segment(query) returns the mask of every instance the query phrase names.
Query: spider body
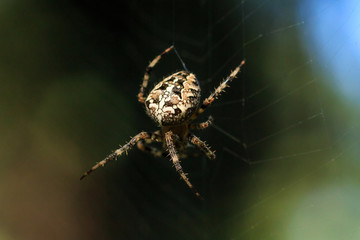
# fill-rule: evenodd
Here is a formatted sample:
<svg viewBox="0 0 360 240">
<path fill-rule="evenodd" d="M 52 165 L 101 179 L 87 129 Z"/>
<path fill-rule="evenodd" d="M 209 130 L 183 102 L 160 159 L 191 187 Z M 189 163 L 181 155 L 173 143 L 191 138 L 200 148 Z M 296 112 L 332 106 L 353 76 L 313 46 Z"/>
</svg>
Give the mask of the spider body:
<svg viewBox="0 0 360 240">
<path fill-rule="evenodd" d="M 138 96 L 138 101 L 145 105 L 147 113 L 162 129 L 154 132 L 142 132 L 133 137 L 130 141 L 116 150 L 106 158 L 95 165 L 81 176 L 81 180 L 99 167 L 103 166 L 108 162 L 116 159 L 136 144 L 139 150 L 149 152 L 155 156 L 160 157 L 164 155 L 164 150 L 168 152 L 177 171 L 195 195 L 201 199 L 200 195 L 190 182 L 183 170 L 180 164 L 180 157 L 186 157 L 185 151 L 188 143 L 194 144 L 210 159 L 215 159 L 215 154 L 210 149 L 207 144 L 191 133 L 190 130 L 201 130 L 210 126 L 213 120 L 211 115 L 208 120 L 202 123 L 190 123 L 194 120 L 211 104 L 237 75 L 245 61 L 242 61 L 240 65 L 217 87 L 213 93 L 200 104 L 200 88 L 199 83 L 194 74 L 186 71 L 179 71 L 165 78 L 156 85 L 150 92 L 146 98 L 144 96 L 145 89 L 147 89 L 150 72 L 160 59 L 165 54 L 172 50 L 173 45 L 152 60 L 146 69 Z M 163 151 L 148 145 L 154 141 L 163 143 Z"/>
<path fill-rule="evenodd" d="M 163 126 L 161 132 L 162 138 L 165 139 L 165 134 L 170 131 L 173 133 L 173 140 L 176 151 L 180 154 L 185 154 L 186 147 L 188 143 L 188 139 L 187 137 L 189 134 L 188 124 L 181 124 L 183 125 L 169 126 Z M 163 144 L 163 148 L 165 149 L 167 148 L 166 141 L 164 141 Z"/>
<path fill-rule="evenodd" d="M 145 100 L 145 104 L 148 115 L 161 126 L 170 126 L 182 124 L 187 121 L 196 110 L 200 102 L 200 88 L 199 83 L 194 74 L 183 71 L 180 71 L 167 77 L 156 85 Z"/>
</svg>

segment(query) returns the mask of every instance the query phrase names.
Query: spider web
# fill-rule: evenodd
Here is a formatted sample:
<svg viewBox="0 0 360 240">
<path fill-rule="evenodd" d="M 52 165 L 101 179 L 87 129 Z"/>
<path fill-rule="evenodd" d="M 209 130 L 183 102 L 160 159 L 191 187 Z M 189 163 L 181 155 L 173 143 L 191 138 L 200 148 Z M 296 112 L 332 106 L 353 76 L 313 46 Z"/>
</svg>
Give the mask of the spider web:
<svg viewBox="0 0 360 240">
<path fill-rule="evenodd" d="M 335 239 L 343 233 L 351 239 L 355 239 L 357 235 L 354 224 L 344 227 L 349 221 L 335 222 L 327 221 L 327 217 L 338 218 L 341 214 L 331 209 L 346 205 L 351 197 L 359 198 L 358 192 L 352 195 L 353 183 L 339 177 L 343 165 L 338 163 L 347 159 L 343 156 L 350 153 L 355 145 L 348 136 L 353 127 L 333 125 L 333 109 L 329 100 L 334 94 L 330 89 L 331 77 L 325 78 L 318 71 L 323 60 L 311 46 L 315 44 L 311 38 L 317 38 L 312 25 L 317 23 L 322 14 L 329 14 L 336 7 L 325 1 L 319 4 L 273 1 L 233 1 L 219 2 L 209 1 L 191 9 L 173 1 L 172 39 L 187 65 L 199 78 L 205 95 L 209 93 L 242 59 L 246 59 L 246 64 L 238 78 L 204 115 L 212 114 L 216 120 L 212 131 L 198 134 L 217 150 L 217 161 L 213 164 L 204 159 L 200 170 L 189 170 L 192 176 L 203 175 L 201 189 L 210 201 L 204 203 L 204 214 L 206 218 L 203 231 L 204 239 L 304 239 L 304 228 L 308 239 Z M 326 32 L 327 40 L 322 47 L 322 51 L 331 51 L 330 59 L 336 58 L 340 50 L 333 50 L 333 35 L 341 30 Z M 190 16 L 201 15 L 203 20 L 197 20 L 197 27 L 188 28 L 191 21 L 178 12 L 187 12 Z M 351 20 L 345 20 L 337 25 L 340 30 Z M 344 209 L 344 214 L 352 218 L 351 208 Z M 349 142 L 345 148 L 338 149 L 345 138 Z M 230 207 L 213 207 L 217 204 L 229 204 Z M 317 217 L 312 211 L 326 214 L 322 217 Z M 342 233 L 322 230 L 329 227 Z M 183 164 L 188 169 L 196 169 L 196 166 Z M 308 223 L 315 218 L 315 227 Z M 306 7 L 312 7 L 313 11 L 306 11 Z M 358 5 L 353 2 L 353 7 L 358 9 Z M 340 197 L 343 192 L 344 198 Z"/>
<path fill-rule="evenodd" d="M 354 186 L 353 181 L 339 177 L 341 167 L 348 166 L 344 155 L 349 154 L 356 144 L 348 134 L 355 130 L 348 126 L 339 131 L 339 125 L 333 130 L 333 109 L 329 100 L 329 86 L 331 79 L 345 85 L 342 78 L 336 78 L 328 68 L 333 65 L 331 61 L 340 55 L 346 63 L 347 52 L 334 36 L 342 33 L 344 28 L 355 20 L 354 13 L 359 11 L 359 4 L 354 2 L 345 6 L 352 10 L 350 16 L 339 23 L 334 23 L 335 30 L 326 32 L 319 38 L 320 26 L 316 28 L 311 25 L 330 24 L 325 21 L 336 7 L 334 3 L 323 1 L 318 4 L 275 1 L 235 1 L 220 11 L 225 4 L 217 5 L 209 23 L 211 40 L 207 52 L 211 58 L 208 71 L 210 85 L 215 84 L 216 80 L 227 74 L 225 69 L 235 65 L 234 59 L 246 58 L 247 63 L 239 78 L 241 83 L 232 83 L 229 97 L 217 101 L 212 108 L 216 121 L 213 128 L 226 138 L 219 140 L 216 149 L 222 149 L 221 158 L 214 168 L 214 182 L 230 178 L 221 185 L 226 190 L 217 192 L 222 198 L 234 190 L 239 192 L 231 195 L 232 211 L 221 221 L 214 223 L 215 227 L 208 236 L 216 235 L 215 239 L 305 239 L 336 239 L 344 235 L 351 239 L 356 239 L 359 233 L 355 226 L 347 221 L 330 222 L 327 218 L 337 218 L 343 214 L 353 219 L 354 215 L 350 207 L 345 207 L 352 197 L 359 199 L 358 190 L 354 194 L 351 190 Z M 315 40 L 322 37 L 326 40 L 318 51 L 311 45 L 320 44 Z M 323 61 L 329 77 L 325 79 L 319 72 Z M 343 91 L 349 100 L 357 97 L 344 87 Z M 338 150 L 339 144 L 343 144 L 344 136 L 348 143 L 345 148 Z M 324 61 L 320 55 L 327 51 L 331 52 Z M 344 211 L 340 213 L 332 208 L 344 207 Z M 242 161 L 243 165 L 233 163 L 234 158 Z M 344 15 L 339 14 L 336 19 L 340 19 Z M 333 231 L 323 230 L 334 227 Z M 357 71 L 350 70 L 350 75 Z M 340 197 L 343 192 L 344 198 Z"/>
<path fill-rule="evenodd" d="M 2 169 L 0 191 L 0 239 L 52 239 L 54 235 L 64 239 L 343 239 L 359 239 L 359 168 L 358 157 L 359 81 L 358 20 L 360 5 L 357 1 L 283 1 L 277 0 L 175 1 L 107 1 L 103 3 L 84 1 L 49 1 L 35 0 L 36 4 L 25 1 L 4 1 L 0 4 L 2 60 L 0 64 L 0 77 L 4 87 L 0 88 L 1 108 L 1 145 Z M 148 62 L 173 43 L 186 66 L 200 80 L 203 100 L 245 58 L 246 64 L 227 90 L 195 121 L 202 122 L 210 115 L 216 120 L 211 128 L 194 133 L 216 150 L 217 159 L 211 162 L 202 155 L 190 156 L 198 150 L 189 146 L 189 156 L 180 163 L 206 201 L 200 201 L 195 198 L 166 158 L 155 158 L 134 149 L 114 163 L 109 163 L 80 184 L 76 181 L 83 171 L 141 131 L 152 131 L 157 129 L 136 101 L 139 85 Z M 162 59 L 151 74 L 150 88 L 164 77 L 184 68 L 173 51 Z"/>
</svg>

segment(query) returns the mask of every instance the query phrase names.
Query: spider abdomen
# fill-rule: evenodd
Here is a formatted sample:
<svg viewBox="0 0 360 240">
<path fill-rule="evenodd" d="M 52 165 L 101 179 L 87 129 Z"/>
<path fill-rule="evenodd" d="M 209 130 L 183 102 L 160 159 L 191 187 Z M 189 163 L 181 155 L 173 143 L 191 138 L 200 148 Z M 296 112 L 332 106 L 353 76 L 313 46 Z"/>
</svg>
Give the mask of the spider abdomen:
<svg viewBox="0 0 360 240">
<path fill-rule="evenodd" d="M 196 111 L 200 101 L 200 89 L 199 84 L 194 74 L 183 71 L 181 71 L 169 76 L 156 85 L 145 100 L 145 104 L 147 112 L 151 118 L 161 126 L 178 125 L 186 122 L 195 111 Z"/>
</svg>

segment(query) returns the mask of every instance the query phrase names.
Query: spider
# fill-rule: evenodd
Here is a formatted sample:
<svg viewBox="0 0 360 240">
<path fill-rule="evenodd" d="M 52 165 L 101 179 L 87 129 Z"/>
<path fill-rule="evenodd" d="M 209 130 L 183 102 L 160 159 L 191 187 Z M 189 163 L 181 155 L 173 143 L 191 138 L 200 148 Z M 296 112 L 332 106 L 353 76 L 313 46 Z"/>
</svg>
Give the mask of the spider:
<svg viewBox="0 0 360 240">
<path fill-rule="evenodd" d="M 154 141 L 163 143 L 163 149 L 168 151 L 176 170 L 189 187 L 198 198 L 203 199 L 199 193 L 191 183 L 183 170 L 179 159 L 185 157 L 185 152 L 188 142 L 192 143 L 196 146 L 211 160 L 215 159 L 215 153 L 211 151 L 208 145 L 193 134 L 188 130 L 201 130 L 210 126 L 214 120 L 210 115 L 207 121 L 200 123 L 190 123 L 194 120 L 212 103 L 236 76 L 245 62 L 245 59 L 241 63 L 215 90 L 215 91 L 200 104 L 200 87 L 198 81 L 193 73 L 186 71 L 179 71 L 165 78 L 152 89 L 146 98 L 144 96 L 145 89 L 147 88 L 151 71 L 154 67 L 164 55 L 171 51 L 175 47 L 171 46 L 154 58 L 147 67 L 145 72 L 140 90 L 137 96 L 140 103 L 145 104 L 146 112 L 162 129 L 152 132 L 141 132 L 135 136 L 127 143 L 115 151 L 103 160 L 99 162 L 81 176 L 82 179 L 98 168 L 115 159 L 128 151 L 136 144 L 139 149 L 145 152 L 149 152 L 154 155 L 159 157 L 163 156 L 164 151 L 148 145 Z"/>
</svg>

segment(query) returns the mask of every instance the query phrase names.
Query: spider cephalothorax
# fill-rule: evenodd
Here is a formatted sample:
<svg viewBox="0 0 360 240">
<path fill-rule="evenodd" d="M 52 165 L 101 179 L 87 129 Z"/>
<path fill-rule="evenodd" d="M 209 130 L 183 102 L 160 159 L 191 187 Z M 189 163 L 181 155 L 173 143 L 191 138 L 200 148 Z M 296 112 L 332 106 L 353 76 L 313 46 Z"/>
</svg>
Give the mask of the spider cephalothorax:
<svg viewBox="0 0 360 240">
<path fill-rule="evenodd" d="M 194 74 L 187 71 L 179 71 L 165 78 L 152 89 L 145 99 L 144 92 L 148 85 L 149 76 L 150 72 L 164 54 L 168 53 L 174 47 L 172 46 L 152 60 L 146 69 L 145 73 L 138 97 L 139 102 L 144 104 L 148 114 L 162 129 L 151 133 L 149 132 L 141 132 L 134 137 L 127 143 L 115 151 L 110 155 L 95 165 L 89 170 L 82 175 L 81 180 L 100 166 L 104 166 L 108 162 L 117 158 L 136 144 L 139 149 L 159 157 L 163 155 L 163 151 L 148 145 L 154 141 L 163 143 L 163 149 L 168 151 L 175 167 L 181 177 L 199 198 L 202 198 L 196 189 L 195 189 L 182 169 L 179 159 L 186 156 L 185 150 L 188 142 L 195 145 L 210 159 L 215 159 L 215 155 L 206 144 L 188 130 L 198 129 L 199 130 L 207 128 L 212 122 L 211 115 L 208 120 L 202 123 L 190 123 L 212 103 L 236 76 L 245 61 L 242 61 L 240 65 L 217 87 L 213 93 L 200 104 L 200 88 L 199 83 Z"/>
</svg>

